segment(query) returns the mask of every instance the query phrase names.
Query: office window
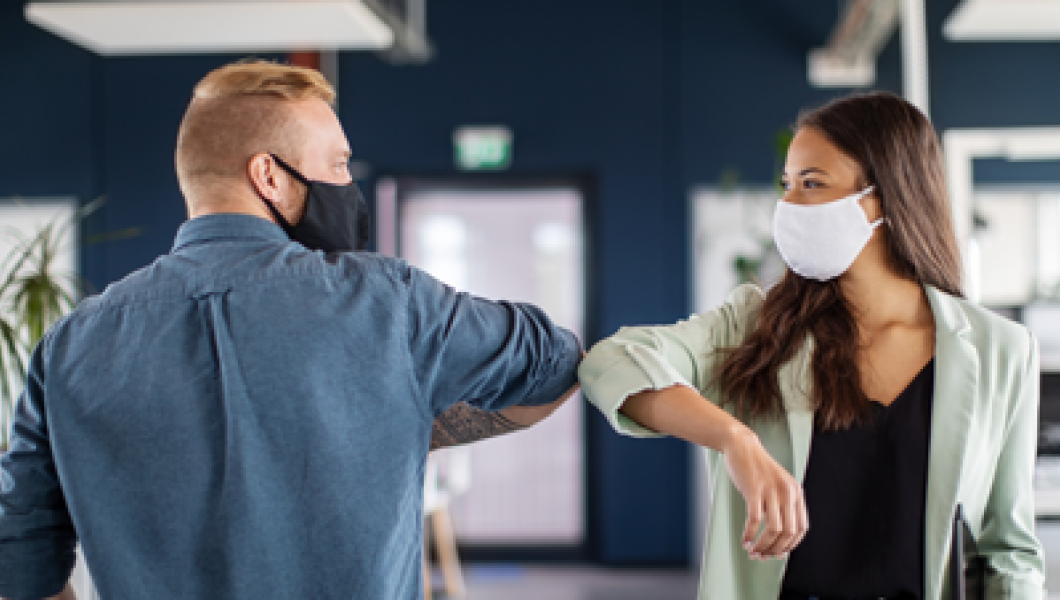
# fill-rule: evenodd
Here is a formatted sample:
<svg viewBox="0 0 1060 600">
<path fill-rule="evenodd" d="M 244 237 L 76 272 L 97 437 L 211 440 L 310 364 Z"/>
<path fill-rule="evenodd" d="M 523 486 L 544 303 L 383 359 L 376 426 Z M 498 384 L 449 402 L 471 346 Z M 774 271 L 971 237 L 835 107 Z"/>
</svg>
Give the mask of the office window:
<svg viewBox="0 0 1060 600">
<path fill-rule="evenodd" d="M 725 302 L 730 292 L 741 283 L 753 280 L 769 287 L 784 273 L 785 267 L 772 242 L 772 221 L 774 209 L 779 195 L 774 188 L 754 188 L 725 191 L 703 187 L 693 192 L 691 200 L 693 231 L 694 309 L 697 313 L 709 310 Z"/>
<path fill-rule="evenodd" d="M 973 195 L 973 226 L 968 268 L 971 275 L 977 279 L 981 302 L 989 306 L 1015 306 L 1042 299 L 1056 300 L 1060 298 L 1060 189 L 1023 186 L 978 186 Z"/>
</svg>

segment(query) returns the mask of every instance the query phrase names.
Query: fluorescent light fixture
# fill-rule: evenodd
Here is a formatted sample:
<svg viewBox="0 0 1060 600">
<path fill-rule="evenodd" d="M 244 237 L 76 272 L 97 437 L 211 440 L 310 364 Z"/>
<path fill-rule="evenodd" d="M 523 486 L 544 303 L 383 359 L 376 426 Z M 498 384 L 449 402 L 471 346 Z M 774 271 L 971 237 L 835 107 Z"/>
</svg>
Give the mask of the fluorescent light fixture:
<svg viewBox="0 0 1060 600">
<path fill-rule="evenodd" d="M 394 42 L 394 32 L 369 8 L 359 0 L 333 1 L 312 0 L 260 1 L 125 1 L 69 1 L 29 2 L 25 10 L 27 21 L 99 54 L 111 56 L 126 55 L 286 51 L 296 50 L 377 50 L 389 48 Z"/>
<path fill-rule="evenodd" d="M 875 55 L 857 56 L 852 59 L 847 59 L 834 53 L 830 48 L 817 48 L 810 51 L 808 58 L 808 79 L 814 87 L 826 88 L 839 87 L 870 87 L 875 81 L 876 74 L 875 63 Z"/>
<path fill-rule="evenodd" d="M 892 36 L 898 22 L 899 0 L 855 0 L 847 3 L 846 8 L 829 39 L 827 46 L 811 50 L 808 57 L 808 79 L 814 87 L 867 87 L 873 84 L 876 74 L 875 65 L 877 57 L 882 48 Z"/>
<path fill-rule="evenodd" d="M 1060 0 L 964 0 L 949 16 L 943 26 L 943 33 L 948 39 L 956 41 L 1053 41 L 1060 40 Z"/>
</svg>

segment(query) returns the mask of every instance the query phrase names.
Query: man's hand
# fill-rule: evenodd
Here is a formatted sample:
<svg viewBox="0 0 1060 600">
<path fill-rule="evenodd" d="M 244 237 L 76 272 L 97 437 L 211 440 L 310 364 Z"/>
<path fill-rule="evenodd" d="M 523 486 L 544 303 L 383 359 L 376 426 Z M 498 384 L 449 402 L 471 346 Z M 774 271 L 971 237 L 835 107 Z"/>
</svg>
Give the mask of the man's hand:
<svg viewBox="0 0 1060 600">
<path fill-rule="evenodd" d="M 529 407 L 521 406 L 514 406 L 498 411 L 488 411 L 474 408 L 462 402 L 451 407 L 436 418 L 433 425 L 430 450 L 465 444 L 506 434 L 529 427 L 545 419 L 566 402 L 579 388 L 575 385 L 556 401 L 546 405 Z"/>
</svg>

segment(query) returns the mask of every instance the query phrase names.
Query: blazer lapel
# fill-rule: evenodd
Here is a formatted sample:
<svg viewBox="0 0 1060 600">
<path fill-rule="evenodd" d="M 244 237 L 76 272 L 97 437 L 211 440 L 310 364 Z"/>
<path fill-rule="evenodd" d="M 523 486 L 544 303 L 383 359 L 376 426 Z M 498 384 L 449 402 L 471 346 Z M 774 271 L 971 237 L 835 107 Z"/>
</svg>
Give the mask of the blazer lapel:
<svg viewBox="0 0 1060 600">
<path fill-rule="evenodd" d="M 792 361 L 784 367 L 779 375 L 784 386 L 783 395 L 792 452 L 792 474 L 801 484 L 804 480 L 810 452 L 813 432 L 813 413 L 810 409 L 809 394 L 813 379 L 810 367 L 813 353 L 813 342 L 808 338 L 798 360 Z"/>
<path fill-rule="evenodd" d="M 978 392 L 979 358 L 975 347 L 967 337 L 972 329 L 960 305 L 947 295 L 932 287 L 924 286 L 936 321 L 936 367 L 929 453 L 925 528 L 926 598 L 940 597 L 944 570 L 949 550 L 950 526 L 958 499 L 962 470 Z"/>
</svg>

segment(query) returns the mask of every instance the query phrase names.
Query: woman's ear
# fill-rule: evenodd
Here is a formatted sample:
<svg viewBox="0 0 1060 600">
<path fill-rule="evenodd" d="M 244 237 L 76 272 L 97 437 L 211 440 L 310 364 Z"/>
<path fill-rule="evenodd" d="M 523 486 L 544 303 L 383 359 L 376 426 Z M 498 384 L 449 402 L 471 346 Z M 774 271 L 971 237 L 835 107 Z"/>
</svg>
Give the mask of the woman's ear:
<svg viewBox="0 0 1060 600">
<path fill-rule="evenodd" d="M 866 215 L 867 220 L 872 223 L 884 216 L 880 200 L 877 194 L 877 191 L 874 187 L 873 191 L 861 198 L 860 203 Z"/>
</svg>

